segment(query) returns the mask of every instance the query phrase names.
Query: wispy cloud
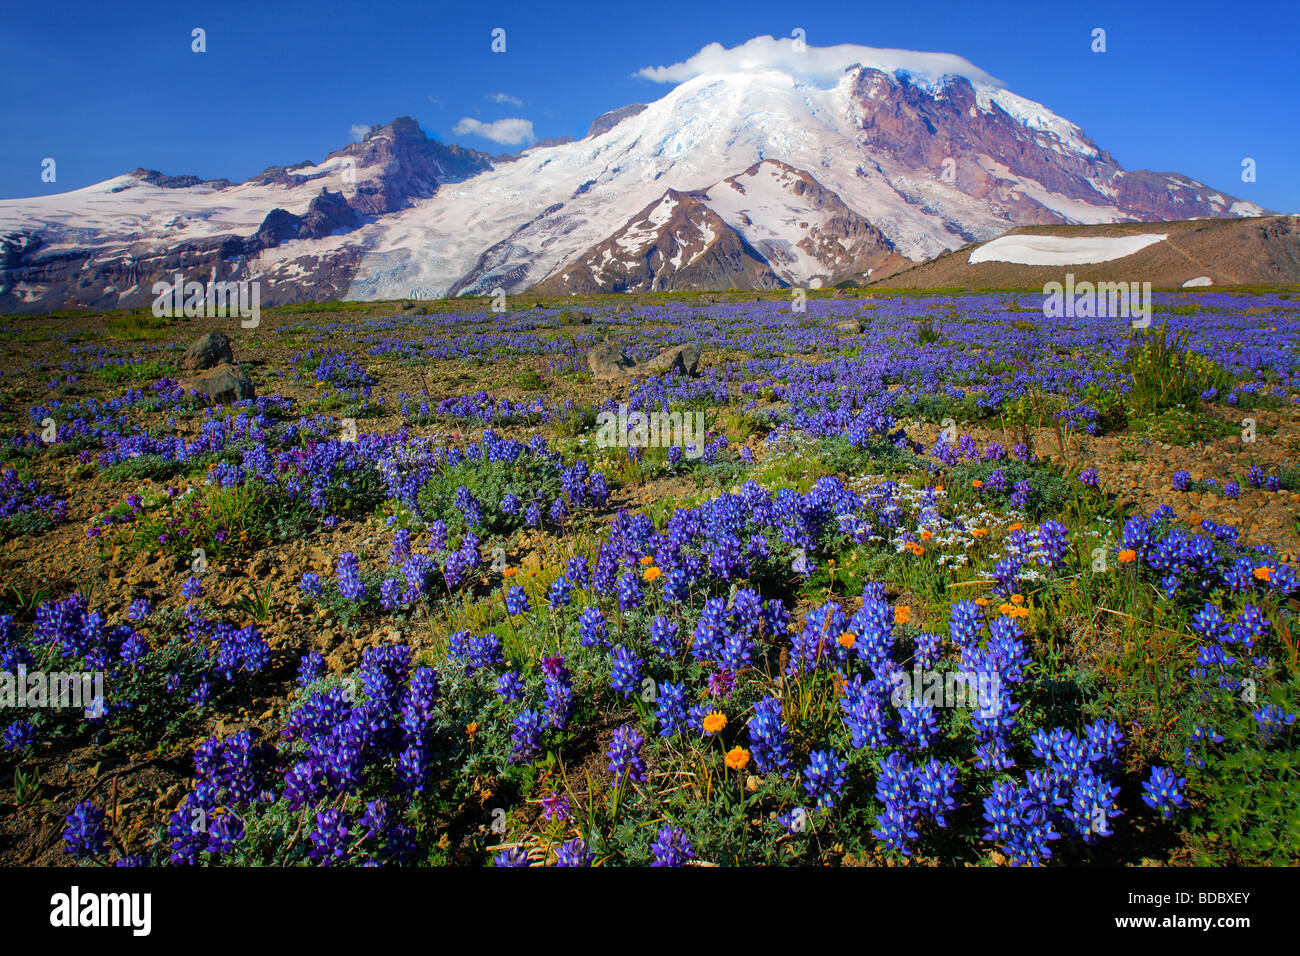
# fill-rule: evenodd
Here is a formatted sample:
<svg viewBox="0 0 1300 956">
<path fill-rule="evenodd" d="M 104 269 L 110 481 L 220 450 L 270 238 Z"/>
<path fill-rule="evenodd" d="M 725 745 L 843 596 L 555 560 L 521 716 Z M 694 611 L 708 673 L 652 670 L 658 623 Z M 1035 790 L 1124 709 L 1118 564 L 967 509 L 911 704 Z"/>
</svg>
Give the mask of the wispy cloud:
<svg viewBox="0 0 1300 956">
<path fill-rule="evenodd" d="M 353 141 L 358 142 L 362 141 L 368 133 L 371 127 L 365 124 L 356 124 L 351 127 L 350 133 Z"/>
<path fill-rule="evenodd" d="M 494 102 L 504 104 L 508 104 L 517 107 L 523 106 L 523 101 L 518 98 L 503 92 L 499 92 L 494 94 L 489 94 L 488 98 Z"/>
<path fill-rule="evenodd" d="M 632 75 L 660 83 L 680 83 L 701 75 L 743 72 L 772 69 L 820 81 L 836 82 L 847 68 L 856 64 L 878 68 L 887 72 L 904 71 L 935 80 L 945 75 L 959 75 L 1000 87 L 1001 82 L 958 55 L 876 48 L 852 44 L 817 47 L 805 42 L 800 47 L 792 37 L 776 39 L 770 36 L 759 36 L 732 48 L 726 48 L 717 42 L 709 44 L 684 61 L 667 66 L 645 67 Z"/>
<path fill-rule="evenodd" d="M 486 123 L 470 117 L 464 117 L 455 125 L 453 132 L 458 135 L 473 134 L 501 144 L 514 145 L 535 140 L 532 121 L 520 118 L 508 118 Z"/>
</svg>

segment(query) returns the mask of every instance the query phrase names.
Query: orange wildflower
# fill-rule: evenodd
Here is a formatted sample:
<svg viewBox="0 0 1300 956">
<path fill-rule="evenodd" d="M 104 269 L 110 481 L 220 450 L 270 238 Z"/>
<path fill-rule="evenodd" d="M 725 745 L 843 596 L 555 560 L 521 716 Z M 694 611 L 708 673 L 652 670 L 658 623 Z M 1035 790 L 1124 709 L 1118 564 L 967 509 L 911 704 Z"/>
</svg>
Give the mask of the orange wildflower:
<svg viewBox="0 0 1300 956">
<path fill-rule="evenodd" d="M 1136 550 L 1127 548 L 1120 551 L 1118 555 L 1119 562 L 1123 564 L 1132 563 L 1136 558 Z"/>
<path fill-rule="evenodd" d="M 988 606 L 990 602 L 988 598 L 984 597 L 980 597 L 975 599 L 974 603 L 979 606 L 983 607 Z"/>
<path fill-rule="evenodd" d="M 1270 582 L 1273 571 L 1273 569 L 1266 566 L 1263 566 L 1258 568 L 1254 569 L 1253 574 L 1256 579 L 1265 582 Z"/>
<path fill-rule="evenodd" d="M 1016 605 L 1020 605 L 1024 603 L 1025 599 L 1023 595 L 1017 593 L 1012 595 L 1010 599 L 1011 603 Z"/>
<path fill-rule="evenodd" d="M 643 579 L 648 582 L 652 582 L 661 576 L 662 574 L 661 570 L 657 567 L 647 567 L 643 572 Z"/>
<path fill-rule="evenodd" d="M 477 733 L 478 727 L 477 722 L 470 722 L 466 727 L 466 731 L 469 736 L 472 737 Z"/>
<path fill-rule="evenodd" d="M 727 726 L 727 719 L 724 714 L 718 711 L 713 711 L 706 716 L 703 722 L 703 728 L 705 732 L 711 734 L 719 732 Z"/>
<path fill-rule="evenodd" d="M 975 528 L 970 532 L 973 537 L 977 539 L 985 537 L 988 533 L 987 529 L 983 528 Z"/>
<path fill-rule="evenodd" d="M 910 621 L 910 606 L 901 606 L 894 609 L 894 617 L 895 624 L 900 626 L 905 625 Z"/>
<path fill-rule="evenodd" d="M 503 576 L 508 577 L 513 577 L 518 573 L 518 569 L 513 567 L 508 567 L 502 570 Z"/>
<path fill-rule="evenodd" d="M 850 649 L 855 645 L 856 637 L 852 632 L 842 632 L 838 639 L 839 645 L 847 649 Z"/>
<path fill-rule="evenodd" d="M 982 487 L 983 482 L 979 479 L 971 480 L 971 488 L 978 489 Z"/>
<path fill-rule="evenodd" d="M 640 563 L 644 566 L 649 566 L 654 564 L 654 560 L 653 556 L 645 555 L 640 559 Z"/>
<path fill-rule="evenodd" d="M 726 754 L 725 760 L 726 764 L 729 768 L 737 771 L 741 771 L 748 765 L 751 753 L 743 748 L 736 746 Z"/>
</svg>

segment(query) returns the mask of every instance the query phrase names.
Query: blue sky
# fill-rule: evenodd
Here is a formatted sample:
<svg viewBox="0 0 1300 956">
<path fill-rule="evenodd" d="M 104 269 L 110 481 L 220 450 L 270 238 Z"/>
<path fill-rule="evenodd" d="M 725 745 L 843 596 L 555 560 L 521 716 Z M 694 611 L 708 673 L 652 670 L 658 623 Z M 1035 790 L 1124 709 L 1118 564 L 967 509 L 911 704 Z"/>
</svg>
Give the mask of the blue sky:
<svg viewBox="0 0 1300 956">
<path fill-rule="evenodd" d="M 847 43 L 959 54 L 1025 96 L 1076 123 L 1125 167 L 1176 171 L 1274 210 L 1300 212 L 1300 109 L 1296 108 L 1295 52 L 1300 42 L 1300 6 L 1293 0 L 1204 0 L 1067 3 L 1048 1 L 793 4 L 763 0 L 731 5 L 663 0 L 646 3 L 566 3 L 311 2 L 57 2 L 11 5 L 0 15 L 0 60 L 6 68 L 0 116 L 8 133 L 0 143 L 0 197 L 32 196 L 78 188 L 141 166 L 211 178 L 245 179 L 269 165 L 319 159 L 351 140 L 353 128 L 413 115 L 431 136 L 499 154 L 521 148 L 454 131 L 465 121 L 528 120 L 536 137 L 582 136 L 595 115 L 618 106 L 657 99 L 669 88 L 632 75 L 642 68 L 680 62 L 715 40 L 730 48 L 764 33 L 783 38 L 802 27 L 811 47 Z M 1241 182 L 1242 157 L 1257 160 L 1257 182 Z M 191 53 L 193 27 L 206 29 L 207 53 Z M 506 54 L 491 53 L 491 30 L 506 29 Z M 56 158 L 57 183 L 41 182 L 41 161 Z M 1089 49 L 1094 27 L 1108 31 L 1105 54 Z"/>
</svg>

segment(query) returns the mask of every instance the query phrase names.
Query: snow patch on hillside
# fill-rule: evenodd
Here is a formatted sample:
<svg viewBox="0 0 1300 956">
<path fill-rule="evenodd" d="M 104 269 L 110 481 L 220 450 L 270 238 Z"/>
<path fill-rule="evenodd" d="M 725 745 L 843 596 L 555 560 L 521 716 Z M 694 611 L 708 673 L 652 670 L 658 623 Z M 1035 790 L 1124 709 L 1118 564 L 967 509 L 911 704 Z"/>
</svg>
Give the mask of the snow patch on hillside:
<svg viewBox="0 0 1300 956">
<path fill-rule="evenodd" d="M 1038 266 L 1050 266 L 1095 264 L 1127 257 L 1155 243 L 1168 239 L 1168 234 L 1141 234 L 1120 237 L 1011 235 L 1000 237 L 981 246 L 971 252 L 968 262 L 972 264 L 987 262 L 1002 262 Z"/>
</svg>

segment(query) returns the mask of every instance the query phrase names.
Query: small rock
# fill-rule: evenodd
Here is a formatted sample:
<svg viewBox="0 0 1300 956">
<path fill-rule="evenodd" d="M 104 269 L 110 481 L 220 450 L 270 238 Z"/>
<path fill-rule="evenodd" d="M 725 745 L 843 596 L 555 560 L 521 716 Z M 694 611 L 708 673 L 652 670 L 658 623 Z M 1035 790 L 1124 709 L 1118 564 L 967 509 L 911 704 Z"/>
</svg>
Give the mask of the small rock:
<svg viewBox="0 0 1300 956">
<path fill-rule="evenodd" d="M 847 319 L 834 322 L 833 329 L 855 333 L 861 333 L 864 329 L 862 322 L 857 319 Z"/>
</svg>

